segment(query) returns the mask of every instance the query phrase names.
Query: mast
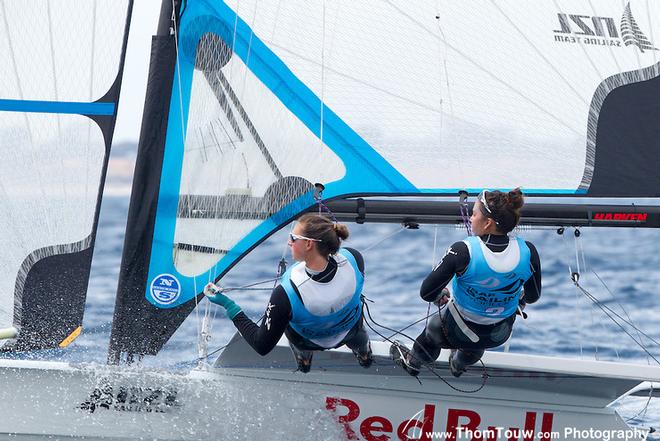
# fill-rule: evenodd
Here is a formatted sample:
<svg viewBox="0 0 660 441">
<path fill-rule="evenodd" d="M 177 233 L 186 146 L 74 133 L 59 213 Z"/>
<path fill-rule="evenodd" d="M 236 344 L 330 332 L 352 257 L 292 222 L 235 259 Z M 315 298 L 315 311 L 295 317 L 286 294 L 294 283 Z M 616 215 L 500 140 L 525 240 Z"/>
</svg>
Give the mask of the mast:
<svg viewBox="0 0 660 441">
<path fill-rule="evenodd" d="M 119 364 L 122 354 L 126 354 L 126 361 L 130 362 L 134 354 L 155 353 L 153 348 L 146 348 L 139 345 L 141 338 L 134 335 L 135 320 L 143 320 L 150 332 L 160 333 L 161 329 L 156 323 L 148 321 L 147 315 L 151 305 L 144 299 L 143 290 L 147 277 L 151 241 L 160 181 L 171 94 L 175 73 L 176 55 L 175 26 L 181 4 L 179 0 L 163 0 L 156 34 L 152 39 L 151 56 L 144 110 L 135 169 L 119 280 L 109 348 L 108 363 Z M 163 336 L 165 342 L 170 335 Z"/>
</svg>

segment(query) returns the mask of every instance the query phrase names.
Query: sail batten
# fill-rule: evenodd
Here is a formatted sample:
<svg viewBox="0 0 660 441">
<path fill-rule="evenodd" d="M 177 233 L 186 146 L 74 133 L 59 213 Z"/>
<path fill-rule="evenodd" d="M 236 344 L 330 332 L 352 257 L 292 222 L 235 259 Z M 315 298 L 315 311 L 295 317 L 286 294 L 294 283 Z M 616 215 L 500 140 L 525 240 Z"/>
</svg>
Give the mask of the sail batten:
<svg viewBox="0 0 660 441">
<path fill-rule="evenodd" d="M 0 111 L 40 113 L 72 114 L 91 115 L 101 115 L 110 116 L 115 114 L 115 103 L 111 102 L 99 102 L 95 103 L 83 102 L 42 101 L 26 100 L 12 100 L 0 99 Z"/>
</svg>

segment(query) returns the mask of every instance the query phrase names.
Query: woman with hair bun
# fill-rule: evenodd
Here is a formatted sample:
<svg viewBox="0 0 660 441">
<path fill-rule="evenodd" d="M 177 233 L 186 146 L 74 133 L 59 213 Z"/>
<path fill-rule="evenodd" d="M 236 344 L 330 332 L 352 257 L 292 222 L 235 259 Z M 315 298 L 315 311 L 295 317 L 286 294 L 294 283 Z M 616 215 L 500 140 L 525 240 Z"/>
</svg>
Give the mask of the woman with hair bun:
<svg viewBox="0 0 660 441">
<path fill-rule="evenodd" d="M 450 372 L 458 378 L 471 365 L 479 361 L 485 349 L 502 345 L 510 337 L 517 312 L 527 303 L 534 303 L 539 299 L 541 292 L 541 269 L 539 255 L 534 245 L 520 238 L 509 238 L 508 234 L 517 226 L 524 201 L 522 191 L 517 188 L 508 192 L 483 190 L 476 200 L 470 220 L 474 235 L 452 245 L 435 268 L 422 283 L 420 294 L 423 300 L 446 307 L 430 320 L 426 328 L 417 338 L 411 351 L 395 342 L 390 349 L 393 359 L 411 375 L 417 376 L 422 365 L 434 362 L 442 349 L 451 349 L 449 360 Z M 450 299 L 447 285 L 452 281 L 452 294 Z"/>
<path fill-rule="evenodd" d="M 256 324 L 230 299 L 222 293 L 220 289 L 211 283 L 206 286 L 204 292 L 212 302 L 224 307 L 228 316 L 245 339 L 260 355 L 266 355 L 273 349 L 283 334 L 287 336 L 298 366 L 298 370 L 306 373 L 310 371 L 313 352 L 346 345 L 354 352 L 360 365 L 366 368 L 371 366 L 373 359 L 368 335 L 363 325 L 361 295 L 364 278 L 364 260 L 359 252 L 351 248 L 341 248 L 341 242 L 349 237 L 347 225 L 334 223 L 322 215 L 305 213 L 298 221 L 289 237 L 288 244 L 291 249 L 292 257 L 296 261 L 282 277 L 280 283 L 273 291 L 260 326 Z"/>
</svg>

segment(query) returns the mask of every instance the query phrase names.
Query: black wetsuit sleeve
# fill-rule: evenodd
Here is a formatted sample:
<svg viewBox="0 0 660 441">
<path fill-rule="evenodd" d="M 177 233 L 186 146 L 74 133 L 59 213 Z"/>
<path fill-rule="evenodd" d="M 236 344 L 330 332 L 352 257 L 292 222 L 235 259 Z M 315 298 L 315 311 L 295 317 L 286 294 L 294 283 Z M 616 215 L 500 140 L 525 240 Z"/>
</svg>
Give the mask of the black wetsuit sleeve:
<svg viewBox="0 0 660 441">
<path fill-rule="evenodd" d="M 456 242 L 448 249 L 438 264 L 423 282 L 420 291 L 420 295 L 423 300 L 430 302 L 435 301 L 442 291 L 456 274 L 462 274 L 466 269 L 470 259 L 469 252 L 467 245 L 463 242 Z"/>
<path fill-rule="evenodd" d="M 280 284 L 273 291 L 262 320 L 261 325 L 256 325 L 242 310 L 232 321 L 242 336 L 254 350 L 262 356 L 268 354 L 276 345 L 280 339 L 288 325 L 292 315 L 291 305 L 284 289 Z"/>
<path fill-rule="evenodd" d="M 534 303 L 541 297 L 541 272 L 540 258 L 537 250 L 533 244 L 527 241 L 525 241 L 530 251 L 530 263 L 532 268 L 533 274 L 524 284 L 524 302 L 529 304 Z"/>
<path fill-rule="evenodd" d="M 354 257 L 359 270 L 364 275 L 365 271 L 365 267 L 364 260 L 363 256 L 356 250 L 352 248 L 346 247 L 344 248 L 351 253 Z"/>
</svg>

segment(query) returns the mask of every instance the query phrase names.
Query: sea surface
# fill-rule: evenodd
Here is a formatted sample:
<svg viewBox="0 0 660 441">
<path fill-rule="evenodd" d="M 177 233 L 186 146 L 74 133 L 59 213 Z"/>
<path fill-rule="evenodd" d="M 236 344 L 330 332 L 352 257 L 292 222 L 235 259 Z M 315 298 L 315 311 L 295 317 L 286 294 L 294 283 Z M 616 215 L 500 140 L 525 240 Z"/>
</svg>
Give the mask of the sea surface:
<svg viewBox="0 0 660 441">
<path fill-rule="evenodd" d="M 657 289 L 660 284 L 660 231 L 651 229 L 583 228 L 577 238 L 572 228 L 559 235 L 556 229 L 519 231 L 519 235 L 535 244 L 540 253 L 543 272 L 543 293 L 539 303 L 527 306 L 528 320 L 517 320 L 509 348 L 511 352 L 658 365 L 660 333 L 660 296 Z M 363 251 L 366 263 L 365 295 L 371 300 L 371 313 L 376 323 L 399 330 L 425 317 L 428 305 L 419 298 L 419 286 L 449 245 L 465 237 L 465 231 L 457 228 L 422 225 L 418 230 L 407 230 L 396 224 L 350 225 L 351 236 L 345 244 Z M 103 201 L 82 334 L 68 349 L 39 352 L 36 357 L 79 362 L 105 363 L 124 237 L 132 163 L 131 154 L 113 156 L 106 195 Z M 221 283 L 228 288 L 273 278 L 279 259 L 284 255 L 291 261 L 286 244 L 287 227 L 254 250 Z M 177 370 L 189 369 L 198 363 L 197 335 L 207 305 L 204 301 L 198 312 L 193 312 L 158 356 L 145 359 L 143 364 Z M 635 425 L 660 427 L 660 400 L 633 396 L 616 405 L 623 418 Z M 210 314 L 214 316 L 209 352 L 222 347 L 235 332 L 233 325 L 216 306 L 210 306 Z M 262 314 L 270 292 L 266 290 L 235 292 L 232 296 L 248 315 L 257 320 Z M 580 283 L 596 301 L 576 289 L 569 276 L 572 272 L 580 272 Z M 405 331 L 414 338 L 423 327 L 423 321 Z M 273 413 L 274 423 L 285 414 Z M 381 339 L 373 332 L 372 338 Z"/>
</svg>

